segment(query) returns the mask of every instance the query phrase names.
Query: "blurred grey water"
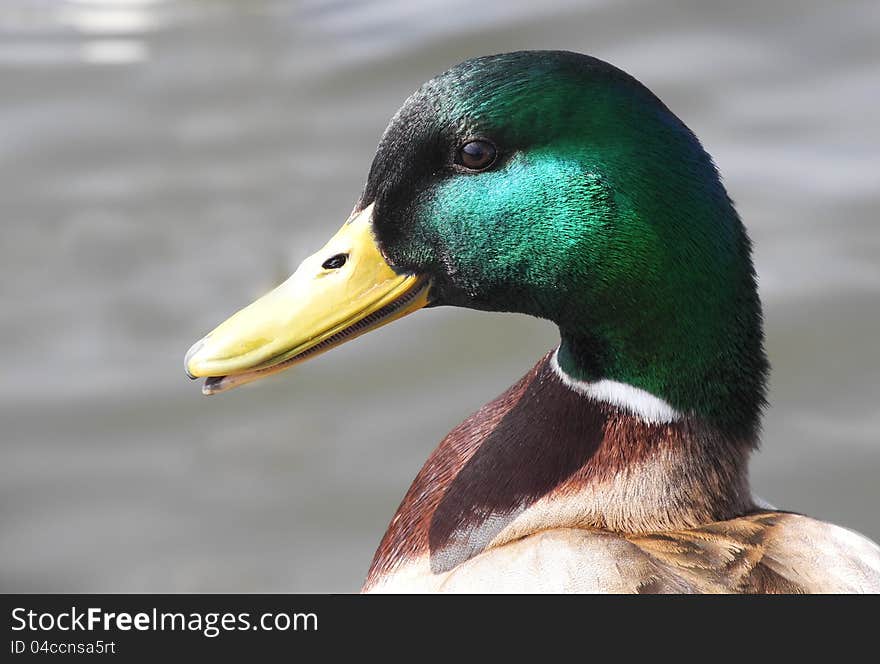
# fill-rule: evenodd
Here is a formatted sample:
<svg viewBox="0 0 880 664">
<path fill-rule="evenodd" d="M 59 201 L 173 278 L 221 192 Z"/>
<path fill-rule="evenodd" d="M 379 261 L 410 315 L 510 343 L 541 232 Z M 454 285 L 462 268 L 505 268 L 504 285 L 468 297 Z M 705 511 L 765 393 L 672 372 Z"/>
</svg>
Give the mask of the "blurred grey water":
<svg viewBox="0 0 880 664">
<path fill-rule="evenodd" d="M 577 2 L 331 1 L 4 0 L 0 8 L 0 293 L 0 421 L 0 591 L 349 591 L 358 589 L 376 545 L 410 480 L 445 432 L 520 376 L 557 339 L 552 325 L 527 318 L 442 309 L 422 312 L 274 379 L 207 400 L 182 373 L 182 356 L 192 341 L 277 281 L 337 230 L 360 192 L 379 134 L 402 100 L 423 80 L 469 56 L 527 48 L 562 48 L 590 53 L 619 65 L 647 84 L 696 131 L 716 160 L 755 242 L 774 376 L 762 450 L 753 463 L 754 488 L 771 503 L 849 526 L 880 540 L 880 409 L 878 405 L 880 317 L 880 193 L 880 7 L 875 1 L 706 3 L 629 0 Z"/>
</svg>

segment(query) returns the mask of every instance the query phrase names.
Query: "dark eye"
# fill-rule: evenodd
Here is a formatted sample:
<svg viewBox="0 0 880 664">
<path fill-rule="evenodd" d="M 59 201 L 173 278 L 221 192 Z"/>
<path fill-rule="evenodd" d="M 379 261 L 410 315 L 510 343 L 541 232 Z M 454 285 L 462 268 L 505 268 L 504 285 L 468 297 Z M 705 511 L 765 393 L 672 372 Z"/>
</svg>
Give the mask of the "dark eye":
<svg viewBox="0 0 880 664">
<path fill-rule="evenodd" d="M 485 169 L 491 166 L 495 161 L 497 155 L 497 151 L 494 145 L 488 141 L 484 140 L 473 140 L 463 145 L 459 150 L 457 156 L 456 163 L 470 170 L 476 171 Z"/>
<path fill-rule="evenodd" d="M 338 269 L 345 265 L 347 258 L 347 254 L 337 254 L 324 261 L 322 267 L 329 270 L 334 269 Z"/>
</svg>

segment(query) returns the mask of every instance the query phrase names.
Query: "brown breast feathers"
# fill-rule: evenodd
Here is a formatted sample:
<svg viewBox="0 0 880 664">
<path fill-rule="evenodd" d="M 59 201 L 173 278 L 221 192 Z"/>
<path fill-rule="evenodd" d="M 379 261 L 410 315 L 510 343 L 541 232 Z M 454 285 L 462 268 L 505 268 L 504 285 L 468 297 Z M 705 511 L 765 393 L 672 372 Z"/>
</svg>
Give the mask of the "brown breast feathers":
<svg viewBox="0 0 880 664">
<path fill-rule="evenodd" d="M 624 532 L 641 532 L 691 527 L 738 516 L 752 508 L 744 471 L 751 441 L 732 441 L 689 417 L 669 424 L 650 424 L 607 404 L 595 402 L 564 385 L 551 366 L 549 353 L 519 382 L 453 430 L 433 452 L 407 492 L 376 553 L 366 584 L 366 589 L 407 561 L 428 555 L 432 574 L 443 574 L 512 537 L 519 538 L 549 527 L 592 528 Z"/>
</svg>

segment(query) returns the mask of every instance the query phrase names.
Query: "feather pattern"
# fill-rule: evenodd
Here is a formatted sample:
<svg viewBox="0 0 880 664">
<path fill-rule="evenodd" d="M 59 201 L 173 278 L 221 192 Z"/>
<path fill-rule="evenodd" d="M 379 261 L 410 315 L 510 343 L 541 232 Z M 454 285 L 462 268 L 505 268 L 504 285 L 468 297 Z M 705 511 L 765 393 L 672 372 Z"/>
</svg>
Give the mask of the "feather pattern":
<svg viewBox="0 0 880 664">
<path fill-rule="evenodd" d="M 880 591 L 880 548 L 852 532 L 799 515 L 756 507 L 747 487 L 746 466 L 753 441 L 733 438 L 688 415 L 673 423 L 641 422 L 624 406 L 603 403 L 565 384 L 552 364 L 551 351 L 516 385 L 455 428 L 432 454 L 406 494 L 377 551 L 364 590 L 515 591 L 673 593 L 779 593 Z"/>
</svg>

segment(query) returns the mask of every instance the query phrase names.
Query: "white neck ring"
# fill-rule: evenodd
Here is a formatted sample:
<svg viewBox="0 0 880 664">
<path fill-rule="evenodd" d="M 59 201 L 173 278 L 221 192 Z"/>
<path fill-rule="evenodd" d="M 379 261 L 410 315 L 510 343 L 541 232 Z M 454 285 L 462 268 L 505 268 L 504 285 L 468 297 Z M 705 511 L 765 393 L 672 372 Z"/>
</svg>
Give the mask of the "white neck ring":
<svg viewBox="0 0 880 664">
<path fill-rule="evenodd" d="M 558 360 L 558 347 L 549 360 L 552 368 L 561 381 L 570 389 L 596 401 L 610 404 L 620 408 L 648 423 L 655 424 L 667 424 L 681 419 L 682 415 L 666 401 L 646 391 L 628 384 L 606 379 L 591 382 L 577 380 L 569 376 L 561 367 Z"/>
</svg>

